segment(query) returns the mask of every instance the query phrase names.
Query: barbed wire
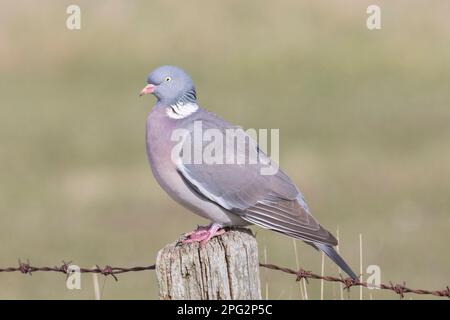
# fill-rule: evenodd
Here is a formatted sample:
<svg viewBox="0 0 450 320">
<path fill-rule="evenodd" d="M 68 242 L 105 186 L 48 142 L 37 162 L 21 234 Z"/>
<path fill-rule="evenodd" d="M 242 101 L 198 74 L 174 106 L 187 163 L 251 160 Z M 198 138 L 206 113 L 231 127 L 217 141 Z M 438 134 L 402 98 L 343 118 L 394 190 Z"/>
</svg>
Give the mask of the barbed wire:
<svg viewBox="0 0 450 320">
<path fill-rule="evenodd" d="M 0 268 L 0 272 L 19 272 L 30 275 L 35 272 L 55 272 L 62 273 L 68 275 L 75 270 L 71 268 L 72 262 L 67 262 L 63 261 L 61 265 L 52 267 L 38 267 L 30 265 L 29 260 L 25 263 L 19 260 L 17 267 L 12 267 Z M 78 271 L 81 273 L 94 273 L 101 274 L 105 276 L 112 276 L 114 280 L 119 281 L 116 275 L 129 272 L 136 272 L 155 269 L 155 265 L 144 266 L 128 267 L 114 267 L 107 265 L 103 267 L 97 265 L 93 268 L 80 268 Z"/>
<path fill-rule="evenodd" d="M 345 289 L 350 290 L 351 287 L 361 286 L 368 288 L 375 288 L 392 291 L 404 299 L 404 294 L 411 293 L 421 295 L 430 295 L 450 298 L 450 289 L 448 285 L 444 290 L 436 290 L 414 289 L 407 287 L 405 282 L 402 284 L 394 284 L 391 282 L 388 284 L 373 285 L 363 281 L 355 280 L 349 277 L 348 278 L 329 276 L 322 276 L 303 269 L 296 270 L 286 267 L 264 263 L 259 263 L 260 267 L 282 272 L 296 276 L 296 281 L 314 279 L 342 283 Z M 72 263 L 63 261 L 61 265 L 50 267 L 38 267 L 31 265 L 28 260 L 26 263 L 19 261 L 17 267 L 10 267 L 0 268 L 0 273 L 5 272 L 17 272 L 30 275 L 35 272 L 55 272 L 68 275 L 75 270 L 71 269 Z M 109 265 L 102 267 L 98 265 L 93 268 L 82 268 L 76 270 L 81 273 L 95 273 L 113 277 L 115 281 L 119 281 L 117 275 L 122 273 L 146 271 L 147 270 L 155 270 L 156 266 L 154 265 L 130 267 L 113 267 Z"/>
<path fill-rule="evenodd" d="M 297 271 L 286 267 L 281 267 L 273 264 L 259 263 L 260 266 L 265 268 L 275 270 L 294 275 L 296 275 L 296 281 L 300 281 L 302 279 L 317 279 L 326 281 L 331 282 L 338 282 L 344 284 L 344 289 L 350 290 L 351 287 L 356 286 L 360 286 L 368 288 L 376 288 L 385 290 L 389 290 L 397 294 L 403 299 L 406 293 L 412 293 L 420 295 L 431 295 L 441 297 L 445 297 L 450 298 L 450 289 L 448 285 L 445 290 L 435 290 L 413 289 L 406 287 L 406 282 L 403 282 L 403 284 L 394 284 L 391 282 L 388 284 L 373 285 L 363 281 L 355 280 L 349 277 L 348 278 L 329 276 L 323 276 L 301 269 Z"/>
</svg>

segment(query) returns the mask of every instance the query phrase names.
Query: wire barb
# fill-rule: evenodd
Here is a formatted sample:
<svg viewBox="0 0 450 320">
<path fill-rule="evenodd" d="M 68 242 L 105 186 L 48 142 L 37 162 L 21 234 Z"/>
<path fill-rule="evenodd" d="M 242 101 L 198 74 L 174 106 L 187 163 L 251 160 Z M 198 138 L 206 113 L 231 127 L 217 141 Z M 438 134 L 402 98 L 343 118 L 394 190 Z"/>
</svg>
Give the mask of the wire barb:
<svg viewBox="0 0 450 320">
<path fill-rule="evenodd" d="M 19 268 L 18 268 L 21 273 L 26 274 L 32 275 L 32 269 L 29 263 L 29 260 L 27 260 L 27 263 L 23 263 L 19 258 L 18 262 L 19 264 Z"/>
</svg>

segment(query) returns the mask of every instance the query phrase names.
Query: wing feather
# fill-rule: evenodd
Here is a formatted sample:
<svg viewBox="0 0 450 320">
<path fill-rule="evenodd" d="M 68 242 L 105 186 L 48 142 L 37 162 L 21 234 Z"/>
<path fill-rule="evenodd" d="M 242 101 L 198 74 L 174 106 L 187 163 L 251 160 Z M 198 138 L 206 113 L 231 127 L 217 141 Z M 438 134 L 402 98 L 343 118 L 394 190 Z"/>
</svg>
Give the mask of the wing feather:
<svg viewBox="0 0 450 320">
<path fill-rule="evenodd" d="M 263 227 L 300 239 L 311 242 L 317 242 L 330 245 L 336 245 L 337 241 L 329 232 L 322 228 L 310 213 L 301 193 L 288 176 L 280 168 L 275 175 L 261 175 L 261 166 L 274 165 L 266 155 L 262 153 L 263 158 L 268 159 L 268 162 L 253 164 L 194 164 L 181 161 L 176 162 L 178 172 L 186 183 L 203 196 L 211 201 L 250 222 Z M 210 128 L 217 129 L 225 136 L 225 131 L 233 127 L 223 120 L 212 114 L 207 117 L 201 117 L 203 130 Z M 240 134 L 245 136 L 246 144 L 232 151 L 227 149 L 228 145 L 224 143 L 224 155 L 228 152 L 246 153 L 251 149 L 260 150 L 256 142 L 241 129 Z"/>
</svg>

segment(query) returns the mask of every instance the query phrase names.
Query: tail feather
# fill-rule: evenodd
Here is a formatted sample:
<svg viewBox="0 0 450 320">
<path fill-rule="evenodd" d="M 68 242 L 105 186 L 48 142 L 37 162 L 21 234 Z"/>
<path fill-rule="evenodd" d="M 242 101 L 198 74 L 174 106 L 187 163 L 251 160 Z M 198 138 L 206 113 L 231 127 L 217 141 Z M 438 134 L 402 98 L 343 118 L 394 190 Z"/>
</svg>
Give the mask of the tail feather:
<svg viewBox="0 0 450 320">
<path fill-rule="evenodd" d="M 343 259 L 335 250 L 332 246 L 327 245 L 315 242 L 314 241 L 314 246 L 315 246 L 322 251 L 334 262 L 346 273 L 354 280 L 358 280 L 357 276 Z"/>
</svg>

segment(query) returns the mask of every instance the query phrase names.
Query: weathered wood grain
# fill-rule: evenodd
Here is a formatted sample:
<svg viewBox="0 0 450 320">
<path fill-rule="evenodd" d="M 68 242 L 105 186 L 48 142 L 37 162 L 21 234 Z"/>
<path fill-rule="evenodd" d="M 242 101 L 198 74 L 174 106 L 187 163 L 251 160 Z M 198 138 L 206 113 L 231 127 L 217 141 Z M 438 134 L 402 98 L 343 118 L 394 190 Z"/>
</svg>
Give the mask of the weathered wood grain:
<svg viewBox="0 0 450 320">
<path fill-rule="evenodd" d="M 176 300 L 190 299 L 199 300 L 214 300 L 221 299 L 225 300 L 248 299 L 254 300 L 261 299 L 257 242 L 250 230 L 241 228 L 228 231 L 221 236 L 213 238 L 203 247 L 198 243 L 194 243 L 183 245 L 169 244 L 158 252 L 156 264 L 156 271 L 159 287 L 159 294 L 161 299 Z"/>
</svg>

